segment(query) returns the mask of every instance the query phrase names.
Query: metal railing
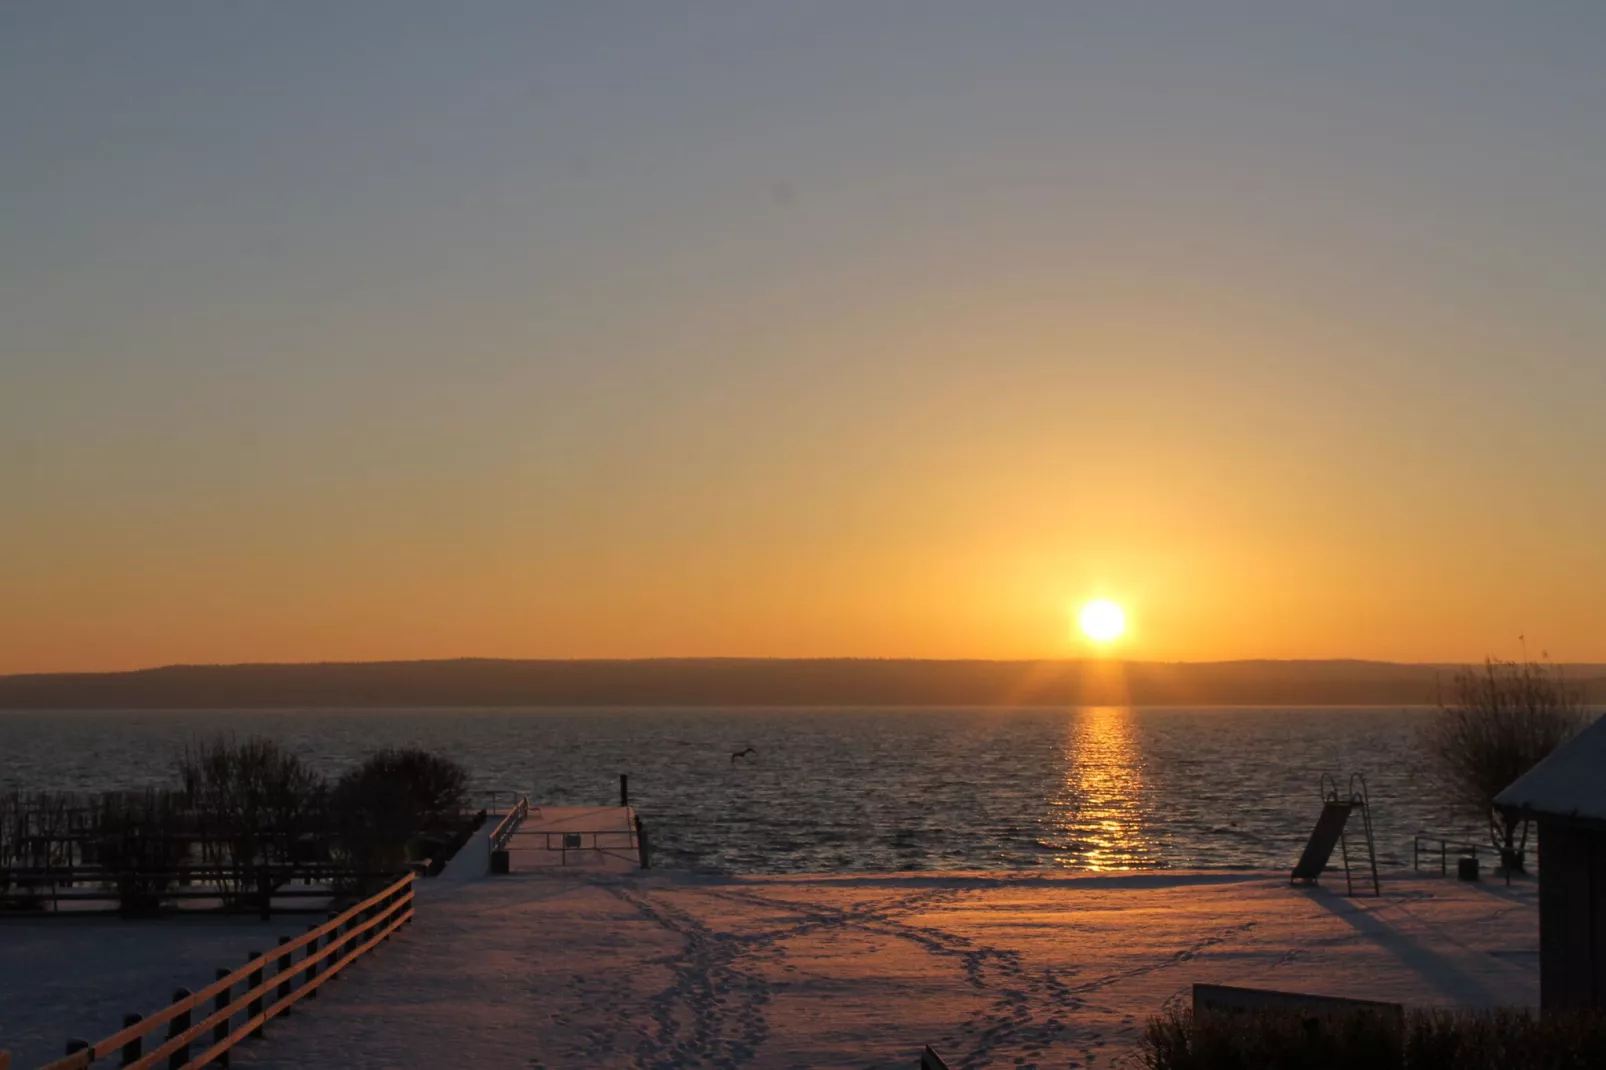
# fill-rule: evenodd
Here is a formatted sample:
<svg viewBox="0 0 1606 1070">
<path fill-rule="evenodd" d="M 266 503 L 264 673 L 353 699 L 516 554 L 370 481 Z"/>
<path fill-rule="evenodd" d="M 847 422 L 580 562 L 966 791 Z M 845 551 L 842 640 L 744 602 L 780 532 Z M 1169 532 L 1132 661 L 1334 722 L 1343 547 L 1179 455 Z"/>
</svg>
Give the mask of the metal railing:
<svg viewBox="0 0 1606 1070">
<path fill-rule="evenodd" d="M 1448 847 L 1457 847 L 1457 858 L 1468 857 L 1481 860 L 1483 854 L 1494 855 L 1498 867 L 1504 863 L 1502 852 L 1489 843 L 1480 844 L 1475 842 L 1419 833 L 1413 836 L 1413 870 L 1421 870 L 1423 857 L 1431 859 L 1434 853 L 1432 846 L 1436 843 L 1441 875 L 1448 875 Z M 1526 845 L 1514 851 L 1521 863 L 1523 870 L 1527 869 L 1528 849 Z M 1509 867 L 1506 871 L 1507 883 L 1511 883 Z"/>
<path fill-rule="evenodd" d="M 471 813 L 483 808 L 492 813 L 500 812 L 504 801 L 510 807 L 527 793 L 516 789 L 480 789 L 468 792 L 466 796 L 468 803 L 465 809 Z"/>
<path fill-rule="evenodd" d="M 542 845 L 536 846 L 520 842 L 511 849 L 518 850 L 540 850 L 560 853 L 560 864 L 566 865 L 570 851 L 595 853 L 639 863 L 646 868 L 637 833 L 634 829 L 594 830 L 560 830 L 521 832 L 517 834 L 520 840 L 543 838 Z M 604 847 L 601 837 L 618 838 Z"/>
<path fill-rule="evenodd" d="M 255 955 L 245 967 L 221 975 L 211 984 L 194 993 L 179 989 L 172 1004 L 149 1016 L 128 1015 L 123 1030 L 97 1042 L 68 1041 L 68 1054 L 39 1070 L 84 1070 L 102 1059 L 119 1054 L 121 1067 L 148 1070 L 159 1065 L 175 1070 L 192 1070 L 221 1060 L 226 1066 L 228 1052 L 245 1038 L 260 1034 L 268 1021 L 288 1011 L 299 999 L 314 995 L 319 987 L 413 918 L 415 875 L 408 874 L 378 893 L 296 939 L 287 939 L 266 956 Z M 167 1033 L 148 1054 L 142 1048 L 162 1026 Z M 191 1049 L 199 1043 L 208 1045 L 192 1057 Z M 245 1020 L 236 1027 L 232 1021 L 242 1014 Z M 244 991 L 234 996 L 235 987 L 244 984 Z"/>
<path fill-rule="evenodd" d="M 514 833 L 527 817 L 530 809 L 528 797 L 523 795 L 502 819 L 490 836 L 489 845 L 492 852 L 504 849 Z"/>
</svg>

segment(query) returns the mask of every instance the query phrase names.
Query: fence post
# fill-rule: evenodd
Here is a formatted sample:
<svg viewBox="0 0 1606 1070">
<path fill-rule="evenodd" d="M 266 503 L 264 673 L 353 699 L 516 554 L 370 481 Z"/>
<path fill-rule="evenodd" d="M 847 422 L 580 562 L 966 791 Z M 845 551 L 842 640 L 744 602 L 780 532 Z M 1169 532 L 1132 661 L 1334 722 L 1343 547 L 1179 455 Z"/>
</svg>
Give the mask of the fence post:
<svg viewBox="0 0 1606 1070">
<path fill-rule="evenodd" d="M 190 1009 L 186 1009 L 170 1020 L 167 1035 L 169 1040 L 177 1037 L 189 1029 L 192 1018 Z M 189 1060 L 189 1044 L 185 1043 L 170 1054 L 168 1061 L 169 1070 L 180 1070 Z M 173 991 L 172 1003 L 178 1003 L 190 998 L 192 994 L 189 989 L 181 987 Z"/>
<path fill-rule="evenodd" d="M 120 1066 L 127 1067 L 139 1059 L 142 1053 L 142 1037 L 134 1037 L 123 1045 L 120 1054 Z M 137 1024 L 144 1019 L 142 1014 L 132 1012 L 124 1015 L 123 1022 L 124 1030 Z"/>
<path fill-rule="evenodd" d="M 293 965 L 293 952 L 282 953 L 277 959 L 276 975 L 283 976 L 287 971 L 287 967 Z M 290 996 L 290 982 L 286 980 L 278 984 L 275 995 L 276 1002 L 282 1002 Z M 278 938 L 278 943 L 281 948 L 290 942 L 291 936 L 283 935 Z M 287 1006 L 280 1013 L 289 1014 L 291 1009 Z"/>
<path fill-rule="evenodd" d="M 232 984 L 224 987 L 214 998 L 213 1013 L 221 1012 L 230 1005 L 231 1000 Z M 212 1041 L 214 1045 L 221 1043 L 226 1040 L 229 1034 L 230 1018 L 225 1018 L 214 1026 L 212 1034 Z M 217 967 L 215 973 L 215 980 L 223 980 L 232 972 L 223 967 Z M 229 1064 L 229 1053 L 225 1050 L 217 1059 L 218 1065 L 226 1068 Z"/>
<path fill-rule="evenodd" d="M 635 822 L 637 834 L 639 860 L 641 868 L 645 869 L 650 868 L 650 860 L 648 831 L 638 815 Z"/>
<path fill-rule="evenodd" d="M 316 979 L 322 965 L 321 961 L 313 961 L 305 971 L 304 983 L 309 983 Z M 319 951 L 322 941 L 322 936 L 314 936 L 308 946 L 306 957 L 314 959 Z M 318 994 L 318 988 L 313 988 L 306 993 L 306 998 L 316 998 Z M 308 925 L 308 931 L 313 932 L 319 927 L 315 925 Z"/>
<path fill-rule="evenodd" d="M 629 807 L 628 780 L 628 774 L 620 773 L 620 807 Z"/>
<path fill-rule="evenodd" d="M 336 965 L 345 950 L 344 941 L 354 922 L 352 918 L 337 924 L 332 934 L 331 943 L 339 946 L 335 954 L 331 955 L 327 969 L 332 972 L 333 976 L 337 977 Z"/>
<path fill-rule="evenodd" d="M 261 951 L 248 951 L 248 960 L 256 963 L 256 968 L 248 974 L 246 983 L 248 991 L 256 990 L 263 982 L 262 955 Z M 261 1014 L 263 1009 L 263 1001 L 259 993 L 247 1003 L 247 1018 L 254 1018 Z M 263 1034 L 264 1026 L 260 1024 L 250 1032 L 249 1037 L 259 1037 Z"/>
<path fill-rule="evenodd" d="M 70 1055 L 85 1051 L 90 1050 L 91 1046 L 89 1042 L 78 1038 L 71 1038 L 66 1041 L 65 1050 L 65 1054 Z M 91 1065 L 86 1061 L 85 1066 Z"/>
</svg>

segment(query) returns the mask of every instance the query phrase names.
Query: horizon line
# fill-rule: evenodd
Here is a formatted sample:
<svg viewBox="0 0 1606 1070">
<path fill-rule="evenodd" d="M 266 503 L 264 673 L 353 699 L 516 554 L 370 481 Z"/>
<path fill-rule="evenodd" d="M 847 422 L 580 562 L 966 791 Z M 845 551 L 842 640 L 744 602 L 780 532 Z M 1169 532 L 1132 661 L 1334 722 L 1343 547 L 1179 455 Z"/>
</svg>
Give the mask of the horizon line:
<svg viewBox="0 0 1606 1070">
<path fill-rule="evenodd" d="M 827 655 L 811 656 L 717 655 L 657 655 L 626 657 L 502 657 L 467 655 L 431 658 L 404 658 L 361 660 L 257 661 L 237 662 L 174 662 L 133 668 L 48 670 L 0 672 L 0 679 L 43 677 L 132 675 L 182 670 L 344 667 L 375 667 L 408 665 L 499 664 L 584 664 L 721 663 L 897 663 L 939 665 L 970 664 L 980 665 L 1103 664 L 1202 667 L 1236 665 L 1362 665 L 1416 669 L 1464 669 L 1491 661 L 1520 664 L 1530 660 L 1560 669 L 1575 668 L 1606 671 L 1606 662 L 1563 662 L 1546 659 L 1505 659 L 1486 657 L 1473 660 L 1429 661 L 1404 661 L 1359 657 L 1309 657 L 1287 658 L 1251 657 L 1196 660 L 1142 659 L 1098 656 L 1001 658 Z"/>
</svg>

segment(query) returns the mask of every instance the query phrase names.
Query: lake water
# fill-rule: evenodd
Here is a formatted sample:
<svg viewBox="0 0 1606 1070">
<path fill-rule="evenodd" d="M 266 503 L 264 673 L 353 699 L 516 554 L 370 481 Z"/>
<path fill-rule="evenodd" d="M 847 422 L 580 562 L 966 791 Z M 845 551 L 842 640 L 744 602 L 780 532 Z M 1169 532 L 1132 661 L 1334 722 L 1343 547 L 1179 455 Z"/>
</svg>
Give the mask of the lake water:
<svg viewBox="0 0 1606 1070">
<path fill-rule="evenodd" d="M 553 805 L 616 802 L 618 773 L 630 773 L 632 799 L 653 834 L 657 865 L 737 873 L 936 869 L 1292 867 L 1317 815 L 1319 774 L 1365 773 L 1370 787 L 1381 866 L 1410 866 L 1413 831 L 1466 832 L 1430 789 L 1416 734 L 1430 711 L 1368 709 L 1033 709 L 630 710 L 429 710 L 0 712 L 0 790 L 92 790 L 161 784 L 185 743 L 219 731 L 279 739 L 331 776 L 380 745 L 416 745 L 450 754 L 471 769 L 477 787 L 527 789 L 535 802 Z M 730 753 L 750 745 L 757 753 L 734 762 Z"/>
</svg>

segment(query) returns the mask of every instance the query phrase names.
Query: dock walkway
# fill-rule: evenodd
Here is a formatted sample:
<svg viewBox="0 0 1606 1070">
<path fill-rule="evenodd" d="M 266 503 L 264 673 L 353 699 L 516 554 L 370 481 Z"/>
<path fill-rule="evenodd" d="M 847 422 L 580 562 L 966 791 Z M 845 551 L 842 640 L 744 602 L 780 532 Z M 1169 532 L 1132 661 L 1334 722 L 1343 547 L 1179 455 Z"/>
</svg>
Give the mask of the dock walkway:
<svg viewBox="0 0 1606 1070">
<path fill-rule="evenodd" d="M 640 867 L 634 808 L 627 806 L 574 807 L 532 807 L 527 817 L 514 833 L 508 845 L 511 871 L 516 872 L 553 867 L 582 867 L 590 869 L 628 870 Z"/>
</svg>

